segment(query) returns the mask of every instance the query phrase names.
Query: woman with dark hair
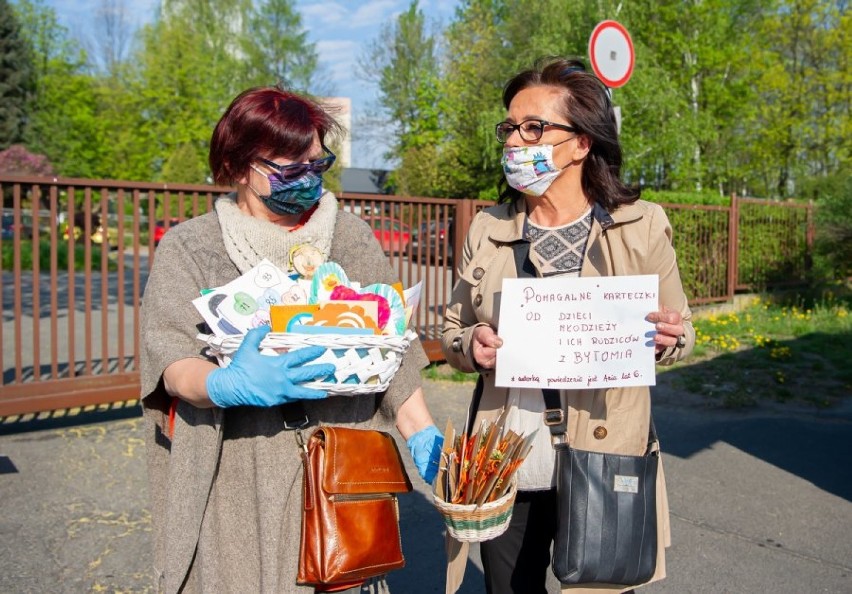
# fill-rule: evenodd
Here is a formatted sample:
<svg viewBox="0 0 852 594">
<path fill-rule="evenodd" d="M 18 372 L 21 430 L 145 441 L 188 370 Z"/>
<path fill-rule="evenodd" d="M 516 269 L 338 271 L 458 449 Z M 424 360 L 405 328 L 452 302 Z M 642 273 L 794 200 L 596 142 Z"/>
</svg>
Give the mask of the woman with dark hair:
<svg viewBox="0 0 852 594">
<path fill-rule="evenodd" d="M 325 141 L 339 126 L 317 102 L 278 88 L 255 88 L 236 97 L 217 124 L 211 142 L 209 161 L 216 183 L 236 186 L 236 193 L 216 200 L 213 211 L 175 226 L 160 242 L 143 299 L 141 376 L 143 405 L 148 430 L 146 439 L 158 592 L 314 592 L 296 583 L 300 536 L 302 461 L 293 426 L 330 424 L 384 430 L 395 427 L 405 439 L 423 479 L 431 482 L 442 437 L 431 419 L 421 390 L 420 369 L 428 363 L 419 341 L 412 344 L 389 388 L 383 394 L 334 397 L 301 384 L 334 373 L 330 364 L 310 363 L 324 351 L 315 346 L 273 356 L 260 355 L 258 346 L 270 327 L 250 329 L 228 367 L 222 368 L 204 354 L 197 336 L 200 318 L 192 303 L 202 290 L 222 286 L 254 268 L 263 258 L 292 273 L 291 250 L 309 247 L 314 257 L 338 263 L 352 280 L 366 286 L 375 283 L 393 284 L 397 280 L 369 226 L 354 215 L 340 210 L 335 196 L 322 188 L 322 176 L 336 160 Z"/>
<path fill-rule="evenodd" d="M 513 77 L 504 88 L 503 101 L 508 117 L 496 126 L 497 139 L 503 146 L 504 177 L 499 203 L 475 216 L 467 236 L 442 335 L 442 347 L 449 363 L 461 371 L 481 373 L 469 415 L 477 426 L 481 419 L 495 419 L 505 407 L 508 426 L 521 434 L 537 431 L 532 451 L 518 472 L 518 492 L 509 529 L 501 536 L 480 544 L 487 592 L 543 593 L 556 524 L 555 457 L 543 416 L 545 405 L 542 390 L 496 387 L 494 381 L 496 351 L 503 344 L 498 332 L 499 296 L 504 278 L 519 278 L 514 248 L 527 243 L 528 255 L 524 260 L 524 274 L 545 277 L 558 275 L 580 277 L 658 274 L 661 311 L 650 312 L 645 319 L 655 324 L 656 362 L 666 366 L 689 355 L 694 344 L 694 332 L 671 241 L 672 229 L 660 206 L 639 200 L 639 190 L 623 183 L 620 178 L 622 159 L 614 113 L 606 87 L 577 60 L 547 58 Z M 578 449 L 636 455 L 645 452 L 650 424 L 650 392 L 648 386 L 560 391 L 561 406 L 567 417 L 569 442 Z M 658 542 L 668 544 L 668 514 L 663 477 L 659 476 Z M 660 545 L 655 580 L 664 576 L 664 548 Z M 611 585 L 614 592 L 625 588 Z"/>
</svg>

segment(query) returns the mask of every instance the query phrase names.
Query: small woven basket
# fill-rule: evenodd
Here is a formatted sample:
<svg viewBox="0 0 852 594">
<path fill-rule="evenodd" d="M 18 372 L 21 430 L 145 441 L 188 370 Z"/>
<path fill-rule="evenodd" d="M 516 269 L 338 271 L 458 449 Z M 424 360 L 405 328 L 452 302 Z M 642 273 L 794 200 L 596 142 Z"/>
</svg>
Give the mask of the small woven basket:
<svg viewBox="0 0 852 594">
<path fill-rule="evenodd" d="M 274 349 L 294 350 L 311 346 L 321 346 L 327 349 L 325 353 L 310 363 L 333 363 L 336 369 L 333 380 L 329 378 L 303 383 L 308 387 L 323 390 L 335 395 L 352 395 L 385 392 L 401 364 L 403 356 L 417 335 L 409 329 L 403 336 L 326 334 L 268 333 L 260 345 L 261 349 Z M 225 367 L 230 363 L 231 357 L 242 343 L 242 335 L 220 337 L 200 333 L 197 338 L 207 344 L 206 353 L 216 357 L 220 366 Z"/>
<path fill-rule="evenodd" d="M 509 526 L 516 495 L 516 485 L 514 480 L 508 491 L 500 499 L 480 505 L 472 504 L 465 505 L 448 503 L 433 493 L 434 502 L 444 521 L 449 533 L 455 540 L 465 542 L 480 542 L 492 539 L 504 533 Z"/>
</svg>

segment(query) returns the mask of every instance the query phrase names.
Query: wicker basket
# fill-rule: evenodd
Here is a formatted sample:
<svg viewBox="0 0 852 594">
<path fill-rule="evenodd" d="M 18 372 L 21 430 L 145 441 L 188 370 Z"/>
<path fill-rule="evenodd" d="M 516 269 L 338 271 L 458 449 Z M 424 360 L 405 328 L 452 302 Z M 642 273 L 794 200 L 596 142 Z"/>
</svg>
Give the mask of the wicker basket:
<svg viewBox="0 0 852 594">
<path fill-rule="evenodd" d="M 455 540 L 465 542 L 479 542 L 492 539 L 504 533 L 509 526 L 516 494 L 516 482 L 513 481 L 508 491 L 500 499 L 480 505 L 471 504 L 465 505 L 448 503 L 433 493 L 434 502 L 444 521 L 449 533 Z"/>
<path fill-rule="evenodd" d="M 336 369 L 333 380 L 328 379 L 303 383 L 308 387 L 323 390 L 335 395 L 352 395 L 385 392 L 401 364 L 403 356 L 417 335 L 408 329 L 403 336 L 377 335 L 308 334 L 270 332 L 262 341 L 261 348 L 294 350 L 311 346 L 326 347 L 326 352 L 310 363 L 333 363 Z M 198 338 L 207 344 L 207 354 L 216 357 L 222 367 L 230 364 L 231 356 L 239 347 L 242 342 L 242 335 L 220 337 L 199 333 Z"/>
</svg>

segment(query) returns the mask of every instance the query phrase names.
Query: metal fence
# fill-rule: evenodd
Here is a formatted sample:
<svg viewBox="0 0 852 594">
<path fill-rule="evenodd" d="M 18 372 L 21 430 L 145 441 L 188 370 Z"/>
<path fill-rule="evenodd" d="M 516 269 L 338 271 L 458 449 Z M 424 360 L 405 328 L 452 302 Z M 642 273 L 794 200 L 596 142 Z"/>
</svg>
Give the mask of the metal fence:
<svg viewBox="0 0 852 594">
<path fill-rule="evenodd" d="M 2 272 L 0 279 L 0 304 L 2 308 L 0 367 L 4 375 L 0 387 L 0 416 L 127 400 L 139 397 L 139 306 L 159 237 L 173 225 L 210 210 L 216 197 L 232 190 L 226 187 L 0 175 L 0 194 L 3 200 L 3 231 L 0 241 Z M 674 242 L 687 295 L 693 304 L 732 301 L 735 291 L 805 281 L 813 237 L 813 207 L 733 197 L 729 206 L 664 205 L 674 227 Z M 431 360 L 442 360 L 438 339 L 443 321 L 443 312 L 456 277 L 454 263 L 474 214 L 492 203 L 481 201 L 343 193 L 338 197 L 342 207 L 368 221 L 405 287 L 422 281 L 421 305 L 412 322 Z"/>
</svg>

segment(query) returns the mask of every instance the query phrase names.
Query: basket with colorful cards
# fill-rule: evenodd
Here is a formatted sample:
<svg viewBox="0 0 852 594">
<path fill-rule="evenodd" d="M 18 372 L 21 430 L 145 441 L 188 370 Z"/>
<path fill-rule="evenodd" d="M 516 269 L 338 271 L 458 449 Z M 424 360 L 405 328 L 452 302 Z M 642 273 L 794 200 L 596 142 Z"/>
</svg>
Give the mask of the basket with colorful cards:
<svg viewBox="0 0 852 594">
<path fill-rule="evenodd" d="M 525 437 L 504 428 L 506 415 L 504 411 L 495 423 L 483 421 L 476 432 L 469 436 L 465 433 L 456 436 L 451 420 L 447 425 L 438 473 L 433 485 L 433 500 L 443 518 L 449 534 L 456 540 L 466 542 L 480 542 L 497 537 L 508 529 L 516 494 L 516 472 L 530 451 L 534 433 Z"/>
<path fill-rule="evenodd" d="M 213 333 L 197 335 L 206 344 L 205 353 L 216 358 L 221 366 L 227 366 L 242 342 L 244 334 L 252 328 L 269 324 L 272 330 L 264 338 L 260 346 L 262 353 L 271 354 L 312 346 L 321 346 L 327 350 L 312 363 L 331 363 L 336 367 L 334 375 L 303 384 L 336 395 L 350 395 L 376 393 L 386 390 L 401 364 L 403 356 L 417 335 L 407 327 L 419 299 L 419 285 L 405 291 L 399 286 L 376 284 L 361 288 L 358 283 L 350 282 L 342 268 L 334 262 L 324 262 L 306 272 L 306 267 L 295 266 L 302 274 L 287 274 L 266 260 L 226 286 L 207 291 L 193 302 Z"/>
</svg>

